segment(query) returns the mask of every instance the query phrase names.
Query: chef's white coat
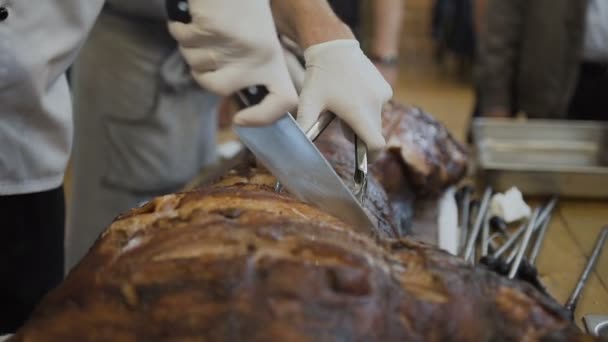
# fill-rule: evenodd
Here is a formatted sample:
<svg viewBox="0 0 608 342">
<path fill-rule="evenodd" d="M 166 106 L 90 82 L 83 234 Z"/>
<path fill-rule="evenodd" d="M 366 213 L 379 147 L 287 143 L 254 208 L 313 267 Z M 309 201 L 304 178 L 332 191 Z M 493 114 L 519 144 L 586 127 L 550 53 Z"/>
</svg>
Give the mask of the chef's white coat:
<svg viewBox="0 0 608 342">
<path fill-rule="evenodd" d="M 65 72 L 75 58 L 103 4 L 104 0 L 0 0 L 0 8 L 4 8 L 0 23 L 0 195 L 31 193 L 52 189 L 59 186 L 62 182 L 72 144 L 72 108 Z"/>
</svg>

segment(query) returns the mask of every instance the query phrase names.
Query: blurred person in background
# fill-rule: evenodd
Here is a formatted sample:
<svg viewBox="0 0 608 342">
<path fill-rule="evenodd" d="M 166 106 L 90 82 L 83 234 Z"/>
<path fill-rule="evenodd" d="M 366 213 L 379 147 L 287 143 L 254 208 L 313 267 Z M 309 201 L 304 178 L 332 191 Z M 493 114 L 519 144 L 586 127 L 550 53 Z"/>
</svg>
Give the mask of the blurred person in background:
<svg viewBox="0 0 608 342">
<path fill-rule="evenodd" d="M 520 111 L 533 118 L 560 118 L 594 120 L 608 120 L 608 21 L 608 0 L 487 0 L 487 12 L 479 16 L 485 18 L 479 26 L 480 33 L 477 78 L 481 115 L 491 117 L 511 117 Z"/>
<path fill-rule="evenodd" d="M 361 13 L 365 9 L 361 0 L 329 0 L 329 2 L 335 12 L 345 23 L 351 27 L 356 36 L 362 40 L 364 36 L 365 26 L 369 27 L 369 37 L 365 43 L 367 47 L 367 54 L 385 78 L 392 86 L 396 85 L 398 79 L 399 65 L 399 51 L 401 39 L 403 12 L 403 4 L 404 0 L 371 0 L 369 7 L 370 13 Z M 365 24 L 364 19 L 371 20 Z"/>
<path fill-rule="evenodd" d="M 448 53 L 457 57 L 462 66 L 470 65 L 473 59 L 475 48 L 474 19 L 474 10 L 475 4 L 473 0 L 435 0 L 433 5 L 432 16 L 432 35 L 436 45 L 436 58 L 438 62 L 443 62 Z"/>
<path fill-rule="evenodd" d="M 399 52 L 401 40 L 402 27 L 404 8 L 403 0 L 373 0 L 372 7 L 372 27 L 369 45 L 369 56 L 388 82 L 393 86 L 397 85 L 399 70 Z"/>
</svg>

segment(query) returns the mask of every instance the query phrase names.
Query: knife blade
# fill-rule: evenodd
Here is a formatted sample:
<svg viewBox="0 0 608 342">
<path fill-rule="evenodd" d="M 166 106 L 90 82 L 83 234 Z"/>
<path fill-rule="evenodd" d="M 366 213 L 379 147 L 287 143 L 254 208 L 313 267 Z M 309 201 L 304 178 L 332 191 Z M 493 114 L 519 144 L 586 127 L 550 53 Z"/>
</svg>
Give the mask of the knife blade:
<svg viewBox="0 0 608 342">
<path fill-rule="evenodd" d="M 271 125 L 256 127 L 234 126 L 235 131 L 242 141 L 254 154 L 260 163 L 266 167 L 281 183 L 288 191 L 301 200 L 316 206 L 350 224 L 358 231 L 372 236 L 375 225 L 358 201 L 317 148 L 300 128 L 289 112 Z"/>
</svg>

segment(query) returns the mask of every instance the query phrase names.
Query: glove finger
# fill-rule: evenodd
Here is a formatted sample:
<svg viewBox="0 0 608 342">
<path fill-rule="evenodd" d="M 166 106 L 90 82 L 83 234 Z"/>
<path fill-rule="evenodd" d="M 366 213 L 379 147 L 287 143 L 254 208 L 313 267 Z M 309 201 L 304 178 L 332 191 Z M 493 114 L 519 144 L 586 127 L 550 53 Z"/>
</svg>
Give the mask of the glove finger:
<svg viewBox="0 0 608 342">
<path fill-rule="evenodd" d="M 325 105 L 316 94 L 305 86 L 300 97 L 300 103 L 298 107 L 297 114 L 297 121 L 301 129 L 306 132 L 313 126 L 318 119 L 322 111 L 325 110 Z"/>
<path fill-rule="evenodd" d="M 267 125 L 272 123 L 280 118 L 295 107 L 297 103 L 297 97 L 293 96 L 286 96 L 270 92 L 260 104 L 239 111 L 234 118 L 234 123 L 243 126 L 256 126 Z"/>
<path fill-rule="evenodd" d="M 173 38 L 179 42 L 186 41 L 187 41 L 186 37 L 187 38 L 191 36 L 191 29 L 189 25 L 190 24 L 185 24 L 180 22 L 172 21 L 170 21 L 167 26 L 170 33 L 173 37 Z"/>
<path fill-rule="evenodd" d="M 252 84 L 248 77 L 244 77 L 242 70 L 238 68 L 226 67 L 213 71 L 202 73 L 193 72 L 193 76 L 198 83 L 204 88 L 223 96 L 228 96 L 244 88 L 251 86 Z"/>
<path fill-rule="evenodd" d="M 169 22 L 168 29 L 173 38 L 178 42 L 181 47 L 191 48 L 195 48 L 203 46 L 207 44 L 213 37 L 212 35 L 206 32 L 199 29 L 193 24 L 187 24 L 179 22 Z"/>
<path fill-rule="evenodd" d="M 381 105 L 382 106 L 389 101 L 390 101 L 394 94 L 393 88 L 392 88 L 390 84 L 383 79 L 382 78 L 383 83 L 382 81 L 376 88 L 378 92 L 378 99 L 382 102 Z"/>
<path fill-rule="evenodd" d="M 212 72 L 218 69 L 218 60 L 215 56 L 213 50 L 209 49 L 194 48 L 190 48 L 180 47 L 180 51 L 188 63 L 192 71 L 200 74 L 205 73 Z"/>
</svg>

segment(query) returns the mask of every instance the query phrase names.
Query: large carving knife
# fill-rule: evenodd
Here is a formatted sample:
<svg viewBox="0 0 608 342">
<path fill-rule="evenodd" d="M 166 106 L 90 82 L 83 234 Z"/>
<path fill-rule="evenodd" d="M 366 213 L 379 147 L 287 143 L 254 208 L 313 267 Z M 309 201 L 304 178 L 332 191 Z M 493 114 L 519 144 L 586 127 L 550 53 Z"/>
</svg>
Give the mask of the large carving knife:
<svg viewBox="0 0 608 342">
<path fill-rule="evenodd" d="M 270 125 L 258 127 L 235 126 L 234 128 L 243 143 L 254 153 L 257 158 L 282 184 L 288 191 L 300 199 L 318 207 L 350 224 L 359 231 L 366 234 L 373 234 L 374 223 L 365 212 L 359 201 L 363 199 L 366 189 L 366 175 L 367 167 L 366 150 L 357 138 L 356 149 L 357 164 L 355 174 L 355 196 L 338 176 L 334 170 L 312 142 L 329 124 L 333 118 L 333 114 L 324 113 L 308 134 L 314 139 L 309 138 L 300 128 L 290 114 L 286 113 L 282 118 Z M 170 19 L 188 23 L 190 19 L 187 0 L 166 0 L 167 10 Z M 254 105 L 263 100 L 267 93 L 264 87 L 258 86 L 240 91 L 238 96 L 245 105 Z"/>
<path fill-rule="evenodd" d="M 319 120 L 307 134 L 302 131 L 290 114 L 286 113 L 283 117 L 274 123 L 266 126 L 256 127 L 235 126 L 234 128 L 241 140 L 255 155 L 259 162 L 267 168 L 282 184 L 288 191 L 300 199 L 312 204 L 337 217 L 349 223 L 359 231 L 366 234 L 372 234 L 374 223 L 368 216 L 361 205 L 358 198 L 363 199 L 366 188 L 365 183 L 365 176 L 361 174 L 360 167 L 355 172 L 355 184 L 354 195 L 347 187 L 328 162 L 312 142 L 329 124 L 333 118 L 333 114 L 324 113 Z M 245 104 L 252 105 L 258 103 L 265 94 L 265 89 L 261 87 L 254 87 L 241 91 L 238 95 Z M 361 164 L 367 161 L 361 160 Z"/>
</svg>

